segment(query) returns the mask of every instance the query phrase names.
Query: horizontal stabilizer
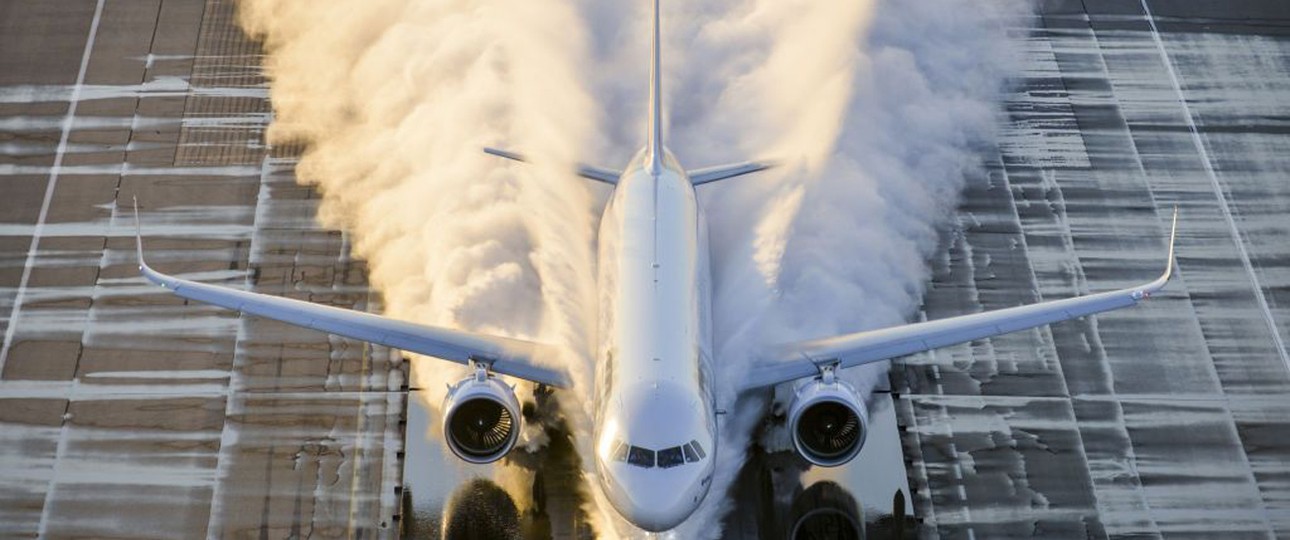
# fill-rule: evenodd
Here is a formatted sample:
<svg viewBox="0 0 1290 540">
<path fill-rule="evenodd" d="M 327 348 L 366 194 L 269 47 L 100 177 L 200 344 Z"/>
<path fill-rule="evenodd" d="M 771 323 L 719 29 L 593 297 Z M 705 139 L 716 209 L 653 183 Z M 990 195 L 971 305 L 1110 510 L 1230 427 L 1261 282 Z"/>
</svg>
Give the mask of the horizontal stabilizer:
<svg viewBox="0 0 1290 540">
<path fill-rule="evenodd" d="M 693 170 L 688 172 L 692 184 L 699 185 L 760 171 L 774 165 L 768 162 L 743 162 L 743 163 L 724 165 Z"/>
<path fill-rule="evenodd" d="M 577 163 L 575 171 L 577 175 L 589 179 L 611 184 L 616 184 L 622 173 L 619 171 Z M 528 160 L 524 155 L 514 152 L 490 147 L 486 147 L 482 150 L 488 154 L 520 162 L 528 162 Z"/>
</svg>

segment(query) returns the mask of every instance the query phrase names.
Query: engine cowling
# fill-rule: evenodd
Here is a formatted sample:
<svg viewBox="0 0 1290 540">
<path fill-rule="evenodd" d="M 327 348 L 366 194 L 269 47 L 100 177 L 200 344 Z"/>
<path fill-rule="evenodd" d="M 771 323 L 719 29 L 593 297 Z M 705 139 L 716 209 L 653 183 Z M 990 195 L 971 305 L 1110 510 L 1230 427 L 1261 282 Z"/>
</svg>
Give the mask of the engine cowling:
<svg viewBox="0 0 1290 540">
<path fill-rule="evenodd" d="M 803 458 L 815 465 L 827 467 L 839 466 L 852 460 L 864 445 L 868 429 L 867 411 L 858 393 L 851 384 L 835 379 L 830 372 L 798 386 L 789 409 L 789 427 L 796 450 Z"/>
<path fill-rule="evenodd" d="M 444 404 L 443 434 L 452 452 L 465 461 L 478 464 L 493 462 L 503 457 L 510 451 L 517 441 L 521 420 L 519 404 L 513 389 L 481 368 L 474 376 L 463 380 L 450 387 Z"/>
</svg>

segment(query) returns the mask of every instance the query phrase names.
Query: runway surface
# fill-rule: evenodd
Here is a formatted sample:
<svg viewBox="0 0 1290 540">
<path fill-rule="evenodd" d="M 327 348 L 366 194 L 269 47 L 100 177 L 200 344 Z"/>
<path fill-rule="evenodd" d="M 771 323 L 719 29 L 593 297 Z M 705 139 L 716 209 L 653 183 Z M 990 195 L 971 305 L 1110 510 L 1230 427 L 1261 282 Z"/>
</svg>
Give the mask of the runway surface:
<svg viewBox="0 0 1290 540">
<path fill-rule="evenodd" d="M 6 331 L 0 367 L 0 537 L 194 538 L 315 536 L 365 538 L 391 535 L 398 512 L 404 363 L 389 352 L 183 302 L 141 280 L 135 268 L 131 199 L 137 195 L 150 261 L 158 270 L 360 310 L 369 307 L 363 264 L 350 259 L 342 234 L 315 226 L 316 193 L 295 185 L 289 149 L 267 149 L 262 138 L 271 114 L 258 49 L 232 24 L 232 3 L 223 0 L 23 1 L 0 4 L 0 232 L 0 312 Z"/>
<path fill-rule="evenodd" d="M 1028 28 L 1016 29 L 1025 68 L 1018 86 L 1008 97 L 998 154 L 987 154 L 989 175 L 973 179 L 934 270 L 922 315 L 928 319 L 1120 287 L 1150 279 L 1161 271 L 1171 207 L 1179 206 L 1178 275 L 1164 293 L 1137 308 L 920 355 L 900 361 L 893 377 L 903 397 L 898 402 L 917 509 L 929 538 L 1016 537 L 1274 538 L 1290 536 L 1290 365 L 1284 340 L 1290 333 L 1290 195 L 1287 121 L 1290 104 L 1290 45 L 1285 38 L 1290 12 L 1283 2 L 1048 1 Z"/>
<path fill-rule="evenodd" d="M 263 136 L 271 115 L 259 49 L 235 28 L 231 0 L 14 0 L 0 4 L 0 321 L 0 537 L 394 537 L 405 519 L 402 490 L 406 482 L 428 528 L 437 528 L 444 502 L 473 475 L 422 434 L 436 422 L 415 409 L 407 428 L 409 476 L 403 477 L 406 364 L 390 351 L 181 302 L 136 276 L 130 199 L 137 195 L 151 264 L 167 273 L 377 312 L 361 261 L 350 260 L 344 234 L 316 225 L 317 194 L 293 182 L 294 148 L 267 148 Z M 922 538 L 1290 537 L 1290 210 L 1290 6 L 1275 1 L 1049 0 L 1013 34 L 1022 72 L 1003 104 L 997 145 L 980 150 L 987 171 L 973 177 L 933 264 L 934 276 L 918 318 L 931 319 L 1126 286 L 1153 278 L 1162 270 L 1169 214 L 1181 208 L 1177 278 L 1164 293 L 1138 308 L 913 356 L 894 363 L 891 425 L 877 433 L 903 449 L 910 498 Z M 881 482 L 859 476 L 900 457 L 862 458 L 841 471 L 802 470 L 793 456 L 772 452 L 747 467 L 727 530 L 728 538 L 779 538 L 813 509 L 831 509 L 829 527 L 877 520 L 891 508 Z M 567 475 L 551 474 L 536 487 L 547 502 L 527 530 L 560 537 L 585 536 Z"/>
</svg>

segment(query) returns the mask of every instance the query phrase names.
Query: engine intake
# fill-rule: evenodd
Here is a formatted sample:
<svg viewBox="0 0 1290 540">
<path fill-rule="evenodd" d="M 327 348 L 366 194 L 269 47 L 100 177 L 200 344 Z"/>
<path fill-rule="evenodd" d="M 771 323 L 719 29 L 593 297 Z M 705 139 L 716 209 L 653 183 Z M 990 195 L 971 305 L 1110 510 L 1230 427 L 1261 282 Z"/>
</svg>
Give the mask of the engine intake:
<svg viewBox="0 0 1290 540">
<path fill-rule="evenodd" d="M 798 388 L 789 409 L 789 428 L 797 451 L 804 459 L 817 466 L 832 467 L 842 465 L 853 459 L 864 445 L 868 429 L 867 412 L 854 387 L 847 383 L 836 379 L 829 373 L 804 384 Z"/>
<path fill-rule="evenodd" d="M 444 437 L 453 453 L 465 461 L 478 464 L 493 462 L 505 456 L 515 444 L 519 434 L 520 410 L 517 398 L 511 388 L 487 372 L 481 367 L 474 376 L 463 380 L 450 388 L 445 401 L 443 427 Z"/>
</svg>

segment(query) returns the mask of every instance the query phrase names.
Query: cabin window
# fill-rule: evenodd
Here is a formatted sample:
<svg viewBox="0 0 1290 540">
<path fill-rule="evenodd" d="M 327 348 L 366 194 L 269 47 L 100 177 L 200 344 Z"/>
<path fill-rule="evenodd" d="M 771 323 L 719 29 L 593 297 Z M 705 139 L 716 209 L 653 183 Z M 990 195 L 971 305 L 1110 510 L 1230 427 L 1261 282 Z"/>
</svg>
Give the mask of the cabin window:
<svg viewBox="0 0 1290 540">
<path fill-rule="evenodd" d="M 682 447 L 675 447 L 659 450 L 657 454 L 657 465 L 661 468 L 669 468 L 681 465 L 685 463 Z"/>
</svg>

